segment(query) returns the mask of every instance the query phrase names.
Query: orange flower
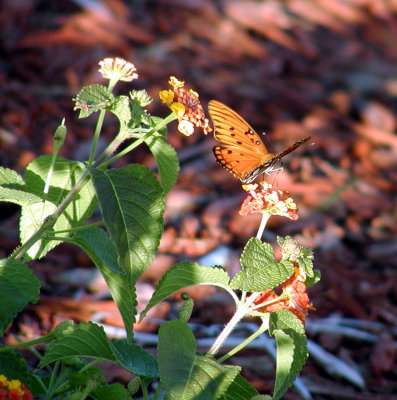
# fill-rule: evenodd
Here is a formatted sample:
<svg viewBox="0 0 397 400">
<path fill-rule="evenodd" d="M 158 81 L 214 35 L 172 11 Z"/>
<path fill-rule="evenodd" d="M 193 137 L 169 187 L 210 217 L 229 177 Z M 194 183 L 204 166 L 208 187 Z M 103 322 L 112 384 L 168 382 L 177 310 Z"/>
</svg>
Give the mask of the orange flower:
<svg viewBox="0 0 397 400">
<path fill-rule="evenodd" d="M 29 390 L 25 386 L 25 385 L 18 380 L 14 379 L 9 381 L 5 375 L 0 375 L 0 400 L 33 400 L 33 397 Z"/>
<path fill-rule="evenodd" d="M 270 303 L 257 309 L 263 312 L 271 312 L 283 309 L 287 309 L 293 313 L 304 323 L 309 309 L 315 309 L 310 302 L 309 304 L 309 297 L 306 291 L 306 287 L 305 283 L 306 279 L 306 274 L 303 269 L 294 263 L 295 267 L 295 271 L 293 275 L 281 285 L 282 292 L 279 297 L 273 290 L 269 289 L 262 292 L 255 300 L 254 304 L 259 305 L 266 302 Z"/>
<path fill-rule="evenodd" d="M 243 202 L 240 208 L 239 214 L 244 216 L 254 212 L 267 213 L 271 215 L 275 215 L 284 216 L 292 220 L 298 220 L 297 207 L 287 191 L 277 190 L 272 189 L 272 185 L 268 184 L 265 182 L 261 182 L 262 189 L 258 184 L 250 184 L 242 186 L 249 194 Z"/>
<path fill-rule="evenodd" d="M 179 121 L 178 130 L 185 135 L 189 136 L 194 133 L 194 127 L 200 127 L 203 129 L 204 134 L 208 134 L 212 130 L 209 125 L 209 121 L 205 116 L 203 108 L 200 103 L 198 94 L 191 89 L 187 90 L 184 87 L 185 82 L 181 81 L 174 77 L 170 77 L 169 83 L 173 88 L 173 90 L 164 90 L 159 92 L 159 96 L 163 103 L 167 104 L 177 117 Z"/>
</svg>

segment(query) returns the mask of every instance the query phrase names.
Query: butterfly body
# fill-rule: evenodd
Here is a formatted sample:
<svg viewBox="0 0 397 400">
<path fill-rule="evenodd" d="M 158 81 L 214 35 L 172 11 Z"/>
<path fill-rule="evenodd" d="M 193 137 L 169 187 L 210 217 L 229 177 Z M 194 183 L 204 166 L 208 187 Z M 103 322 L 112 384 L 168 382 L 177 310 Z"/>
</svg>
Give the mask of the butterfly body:
<svg viewBox="0 0 397 400">
<path fill-rule="evenodd" d="M 276 154 L 268 153 L 267 149 L 260 137 L 248 123 L 237 113 L 219 101 L 211 100 L 209 104 L 209 111 L 215 130 L 214 136 L 221 144 L 214 147 L 213 150 L 217 162 L 232 173 L 235 177 L 239 179 L 244 183 L 248 183 L 254 181 L 257 177 L 263 173 L 268 173 L 274 171 L 273 167 L 280 159 L 306 142 L 311 137 L 307 137 L 299 140 L 283 151 Z"/>
</svg>

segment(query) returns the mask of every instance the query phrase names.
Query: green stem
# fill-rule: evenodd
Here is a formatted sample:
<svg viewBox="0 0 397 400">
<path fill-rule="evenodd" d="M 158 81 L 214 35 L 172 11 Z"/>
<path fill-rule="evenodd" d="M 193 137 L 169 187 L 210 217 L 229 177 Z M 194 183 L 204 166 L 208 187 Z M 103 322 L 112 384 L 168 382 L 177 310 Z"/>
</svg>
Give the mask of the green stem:
<svg viewBox="0 0 397 400">
<path fill-rule="evenodd" d="M 239 345 L 237 346 L 218 360 L 219 363 L 221 363 L 235 354 L 243 348 L 248 344 L 259 336 L 268 329 L 268 321 L 263 321 L 261 325 L 256 332 L 255 332 L 246 339 Z"/>
<path fill-rule="evenodd" d="M 97 163 L 100 168 L 108 166 L 111 163 L 115 161 L 120 158 L 134 149 L 142 143 L 149 137 L 177 118 L 175 114 L 171 113 L 158 124 L 140 138 L 135 141 L 128 146 L 123 150 L 110 159 L 102 163 Z"/>
<path fill-rule="evenodd" d="M 94 360 L 88 363 L 82 368 L 81 367 L 80 372 L 84 372 L 84 371 L 89 369 L 102 361 L 103 360 L 98 359 L 96 360 Z"/>
<path fill-rule="evenodd" d="M 5 347 L 0 347 L 0 353 L 3 351 L 7 351 L 15 349 L 30 347 L 31 346 L 49 341 L 55 339 L 56 335 L 53 331 L 46 335 L 36 339 L 26 342 L 22 342 L 18 344 L 12 345 Z"/>
<path fill-rule="evenodd" d="M 238 323 L 248 312 L 251 306 L 251 305 L 259 294 L 260 293 L 253 293 L 247 298 L 245 302 L 240 304 L 237 308 L 235 313 L 229 322 L 228 322 L 223 330 L 217 338 L 214 343 L 209 350 L 207 354 L 210 355 L 215 355 L 228 337 L 234 329 Z"/>
<path fill-rule="evenodd" d="M 39 240 L 46 236 L 48 231 L 53 227 L 57 219 L 57 217 L 53 214 L 46 217 L 43 223 L 40 227 L 27 241 L 14 251 L 10 258 L 17 259 L 21 259 L 25 254 L 28 250 L 30 248 Z"/>
<path fill-rule="evenodd" d="M 53 232 L 54 235 L 59 234 L 69 233 L 73 233 L 86 230 L 91 228 L 95 228 L 95 227 L 104 225 L 104 222 L 102 221 L 98 221 L 98 222 L 82 226 L 72 228 L 64 230 L 58 230 Z"/>
<path fill-rule="evenodd" d="M 143 384 L 141 384 L 141 386 L 143 397 L 144 400 L 149 400 L 148 392 L 147 387 L 147 385 Z"/>
<path fill-rule="evenodd" d="M 268 220 L 270 218 L 271 214 L 266 213 L 262 213 L 262 217 L 261 221 L 260 226 L 257 233 L 256 238 L 261 240 L 262 236 Z"/>
<path fill-rule="evenodd" d="M 161 382 L 159 382 L 154 395 L 153 398 L 153 400 L 157 400 L 160 394 L 162 387 L 162 386 Z"/>
<path fill-rule="evenodd" d="M 50 399 L 52 395 L 54 392 L 54 385 L 56 380 L 58 369 L 59 369 L 60 361 L 56 361 L 54 368 L 52 372 L 50 380 L 45 396 L 44 400 Z"/>
<path fill-rule="evenodd" d="M 103 125 L 104 117 L 106 112 L 107 111 L 103 109 L 101 110 L 100 110 L 95 130 L 94 135 L 93 141 L 89 158 L 88 162 L 88 166 L 90 166 L 93 164 L 95 156 L 97 145 L 99 140 L 99 136 Z M 117 82 L 117 80 L 110 80 L 108 84 L 108 91 L 112 91 L 114 87 Z"/>
<path fill-rule="evenodd" d="M 273 299 L 256 305 L 252 307 L 251 306 L 251 310 L 255 310 L 271 304 L 273 304 L 286 299 L 289 299 L 289 295 L 285 293 L 282 294 L 276 298 Z"/>
<path fill-rule="evenodd" d="M 85 169 L 82 175 L 74 187 L 70 191 L 59 206 L 57 208 L 53 214 L 47 216 L 44 221 L 41 227 L 19 248 L 13 253 L 12 258 L 17 259 L 21 259 L 25 254 L 28 250 L 31 247 L 39 240 L 44 237 L 45 237 L 49 230 L 53 227 L 56 222 L 58 218 L 64 211 L 69 204 L 86 183 L 89 173 L 89 169 Z"/>
<path fill-rule="evenodd" d="M 106 110 L 102 109 L 103 110 L 100 110 L 97 122 L 95 129 L 93 141 L 89 158 L 88 162 L 88 166 L 90 166 L 93 164 L 97 146 L 99 139 L 99 137 L 102 127 Z"/>
</svg>

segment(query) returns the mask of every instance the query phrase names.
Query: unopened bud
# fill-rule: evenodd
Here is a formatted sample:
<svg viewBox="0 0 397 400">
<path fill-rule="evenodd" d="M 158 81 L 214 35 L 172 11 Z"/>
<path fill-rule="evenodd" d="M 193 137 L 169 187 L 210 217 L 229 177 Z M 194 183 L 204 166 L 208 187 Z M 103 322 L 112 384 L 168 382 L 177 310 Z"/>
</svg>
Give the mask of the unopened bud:
<svg viewBox="0 0 397 400">
<path fill-rule="evenodd" d="M 135 393 L 137 393 L 140 388 L 141 384 L 141 380 L 140 377 L 136 377 L 132 379 L 131 379 L 128 384 L 127 387 L 128 390 L 132 397 Z"/>
<path fill-rule="evenodd" d="M 54 136 L 54 151 L 56 155 L 65 141 L 67 130 L 66 126 L 64 125 L 65 119 L 63 119 L 61 123 L 61 125 L 59 125 L 55 131 Z"/>
<path fill-rule="evenodd" d="M 193 310 L 194 304 L 194 303 L 193 299 L 190 298 L 186 300 L 179 311 L 179 319 L 184 322 L 188 322 L 191 316 Z"/>
</svg>

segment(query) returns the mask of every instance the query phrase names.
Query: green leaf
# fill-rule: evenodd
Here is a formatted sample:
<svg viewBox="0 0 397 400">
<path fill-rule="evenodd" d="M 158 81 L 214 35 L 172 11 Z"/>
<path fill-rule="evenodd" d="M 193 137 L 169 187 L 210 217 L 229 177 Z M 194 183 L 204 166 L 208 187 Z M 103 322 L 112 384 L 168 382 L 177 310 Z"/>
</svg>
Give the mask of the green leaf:
<svg viewBox="0 0 397 400">
<path fill-rule="evenodd" d="M 284 237 L 277 237 L 277 241 L 280 247 L 283 259 L 287 259 L 297 263 L 299 267 L 303 268 L 307 276 L 306 285 L 308 287 L 312 286 L 319 281 L 321 276 L 319 271 L 313 271 L 313 260 L 314 258 L 312 249 L 305 247 L 298 241 L 288 236 Z"/>
<path fill-rule="evenodd" d="M 36 196 L 36 201 L 27 205 L 23 206 L 20 224 L 21 238 L 22 243 L 26 242 L 41 226 L 46 217 L 54 212 L 57 207 L 71 190 L 71 189 L 83 174 L 83 167 L 80 163 L 67 160 L 57 156 L 48 194 L 46 196 L 43 192 L 51 162 L 51 155 L 45 155 L 39 157 L 31 162 L 26 169 L 25 174 L 25 178 L 26 184 L 25 191 Z M 53 227 L 54 231 L 61 230 L 65 230 L 82 225 L 92 214 L 96 206 L 95 192 L 91 181 L 88 181 L 75 198 L 60 216 Z M 56 235 L 61 239 L 59 241 L 49 240 L 44 238 L 35 243 L 27 252 L 27 256 L 32 259 L 43 257 L 49 251 L 62 241 L 63 237 L 69 237 L 68 232 Z"/>
<path fill-rule="evenodd" d="M 194 285 L 209 285 L 218 286 L 222 288 L 229 288 L 229 277 L 226 271 L 219 267 L 208 267 L 195 263 L 184 261 L 173 266 L 162 278 L 156 287 L 155 291 L 150 301 L 144 310 L 140 313 L 140 320 L 142 320 L 151 308 L 175 292 L 186 287 Z"/>
<path fill-rule="evenodd" d="M 0 185 L 0 201 L 8 202 L 16 204 L 22 207 L 26 206 L 25 214 L 26 213 L 30 214 L 30 218 L 34 218 L 33 210 L 30 209 L 30 206 L 34 204 L 41 203 L 40 197 L 30 193 L 26 193 L 24 186 L 17 187 L 13 185 L 15 188 L 10 188 L 5 185 Z"/>
<path fill-rule="evenodd" d="M 287 310 L 280 310 L 270 314 L 269 330 L 269 334 L 275 336 L 277 349 L 276 379 L 273 397 L 272 400 L 278 400 L 292 383 L 300 372 L 308 357 L 307 348 L 307 341 L 303 324 L 293 313 Z"/>
<path fill-rule="evenodd" d="M 313 260 L 314 258 L 312 249 L 307 248 L 303 247 L 300 257 L 296 260 L 299 266 L 303 268 L 307 276 L 306 282 L 305 282 L 307 287 L 310 287 L 317 283 L 321 279 L 321 275 L 320 271 L 313 269 Z"/>
<path fill-rule="evenodd" d="M 98 171 L 93 171 L 93 177 L 102 216 L 118 255 L 118 264 L 131 282 L 135 282 L 144 271 L 152 260 L 157 250 L 163 229 L 162 220 L 164 209 L 164 198 L 162 189 L 154 175 L 148 168 L 134 163 L 118 170 Z"/>
<path fill-rule="evenodd" d="M 257 390 L 244 378 L 239 374 L 238 374 L 228 388 L 225 394 L 220 398 L 223 400 L 246 400 L 258 394 Z"/>
<path fill-rule="evenodd" d="M 140 105 L 133 103 L 131 108 L 132 120 L 130 126 L 131 128 L 135 126 L 144 125 L 151 127 L 153 126 L 152 118 Z M 132 138 L 134 136 L 133 132 L 129 132 L 132 134 Z"/>
<path fill-rule="evenodd" d="M 161 184 L 163 188 L 164 194 L 167 194 L 172 187 L 176 183 L 178 176 L 179 168 L 179 161 L 175 149 L 166 141 L 164 136 L 160 136 L 160 135 L 154 135 L 150 137 L 145 141 L 156 160 L 158 167 L 161 179 Z"/>
<path fill-rule="evenodd" d="M 42 393 L 42 389 L 37 383 L 38 378 L 29 372 L 27 368 L 25 359 L 19 353 L 11 351 L 2 351 L 0 354 L 0 375 L 5 375 L 8 380 L 16 379 L 23 383 L 34 396 L 38 396 Z"/>
<path fill-rule="evenodd" d="M 93 113 L 102 109 L 108 108 L 113 102 L 114 98 L 113 94 L 109 91 L 107 87 L 97 84 L 92 85 L 83 87 L 77 95 L 75 101 L 75 108 L 80 110 L 79 118 L 83 118 L 87 117 Z"/>
<path fill-rule="evenodd" d="M 247 243 L 240 258 L 240 263 L 243 269 L 235 275 L 231 282 L 231 288 L 253 292 L 259 292 L 276 287 L 290 277 L 294 271 L 293 264 L 287 260 L 282 260 L 278 263 L 275 257 L 273 249 L 271 245 L 267 243 L 262 243 L 258 238 L 251 238 Z"/>
<path fill-rule="evenodd" d="M 116 97 L 114 101 L 108 109 L 111 112 L 115 115 L 116 115 L 120 122 L 121 127 L 123 128 L 128 124 L 131 119 L 132 116 L 130 108 L 130 101 L 128 97 L 129 96 L 121 95 Z"/>
<path fill-rule="evenodd" d="M 23 206 L 35 203 L 40 202 L 40 197 L 30 193 L 26 193 L 25 187 L 25 183 L 22 177 L 13 170 L 0 167 L 0 201 L 10 202 L 18 205 Z"/>
<path fill-rule="evenodd" d="M 6 260 L 0 260 L 0 334 L 2 335 L 5 330 L 15 317 L 29 302 L 36 303 L 39 297 L 40 283 L 38 279 L 28 267 L 22 262 L 17 260 L 10 259 Z"/>
<path fill-rule="evenodd" d="M 179 320 L 175 320 L 161 324 L 159 331 L 158 354 L 160 377 L 161 381 L 165 388 L 167 399 L 174 400 L 215 400 L 224 394 L 239 372 L 241 368 L 236 366 L 226 366 L 219 364 L 212 358 L 208 356 L 201 356 L 196 354 L 196 342 L 193 334 L 187 324 Z"/>
<path fill-rule="evenodd" d="M 87 323 L 81 323 L 71 327 L 61 332 L 53 342 L 49 344 L 49 347 L 39 365 L 43 367 L 49 363 L 69 357 L 78 356 L 76 357 L 91 358 L 105 360 L 112 362 L 116 362 L 111 345 L 102 327 L 90 322 Z"/>
<path fill-rule="evenodd" d="M 143 349 L 138 345 L 127 343 L 121 340 L 112 340 L 111 343 L 113 351 L 119 365 L 135 375 L 151 378 L 159 377 L 156 358 Z"/>
<path fill-rule="evenodd" d="M 22 177 L 15 171 L 11 169 L 0 167 L 0 185 L 9 184 L 13 184 L 24 185 L 24 182 Z"/>
<path fill-rule="evenodd" d="M 119 383 L 113 383 L 113 384 L 101 386 L 96 389 L 90 393 L 90 399 L 91 397 L 95 400 L 110 400 L 108 399 L 117 400 L 131 400 L 131 396 L 128 390 L 124 386 Z"/>
<path fill-rule="evenodd" d="M 110 362 L 121 366 L 128 371 L 137 375 L 153 377 L 158 376 L 157 366 L 155 358 L 140 347 L 136 345 L 127 343 L 120 340 L 109 341 L 102 327 L 91 322 L 75 325 L 59 333 L 54 341 L 49 346 L 44 357 L 40 362 L 40 367 L 43 367 L 52 362 L 73 357 L 77 357 L 97 359 Z"/>
<path fill-rule="evenodd" d="M 132 340 L 133 336 L 132 328 L 135 321 L 137 301 L 136 300 L 136 290 L 135 286 L 122 271 L 118 264 L 116 251 L 113 244 L 103 230 L 96 228 L 91 228 L 86 230 L 78 232 L 73 238 L 74 242 L 84 250 L 100 271 L 104 278 L 109 288 L 112 297 L 120 311 L 129 340 Z"/>
<path fill-rule="evenodd" d="M 313 277 L 307 277 L 306 282 L 305 280 L 306 286 L 306 287 L 310 287 L 314 285 L 320 281 L 321 279 L 321 272 L 318 270 L 313 270 Z"/>
</svg>

